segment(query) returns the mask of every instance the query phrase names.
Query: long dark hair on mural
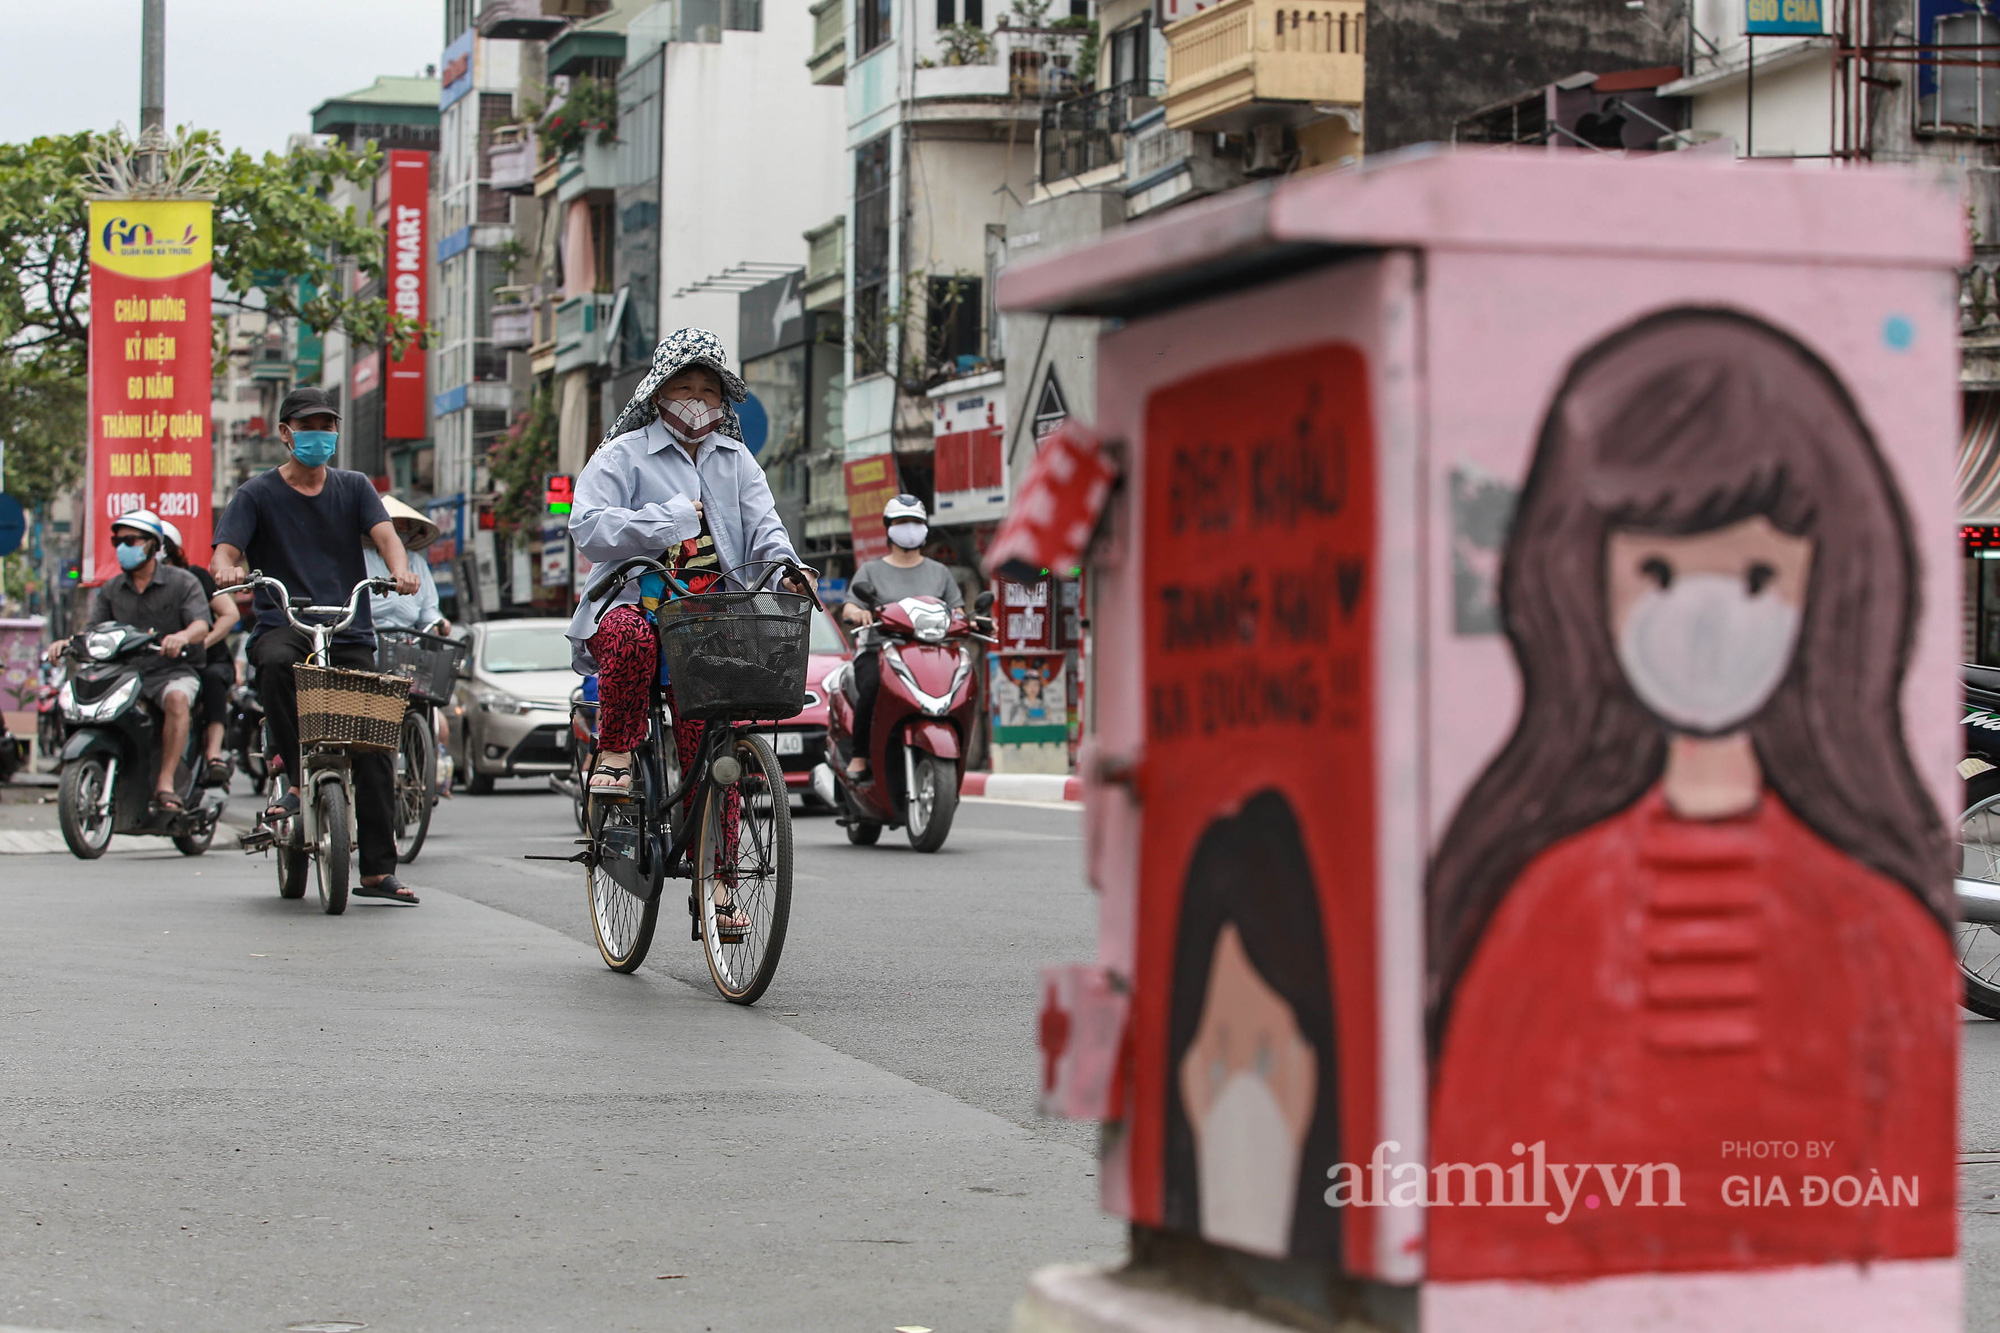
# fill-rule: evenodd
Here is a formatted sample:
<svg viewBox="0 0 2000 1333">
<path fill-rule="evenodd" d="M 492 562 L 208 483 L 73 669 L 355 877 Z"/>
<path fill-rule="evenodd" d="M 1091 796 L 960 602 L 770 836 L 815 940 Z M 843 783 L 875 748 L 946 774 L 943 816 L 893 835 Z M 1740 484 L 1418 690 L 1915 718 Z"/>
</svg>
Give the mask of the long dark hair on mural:
<svg viewBox="0 0 2000 1333">
<path fill-rule="evenodd" d="M 1918 571 L 1907 518 L 1893 482 L 1852 400 L 1828 367 L 1801 343 L 1754 319 L 1725 310 L 1679 309 L 1648 317 L 1599 343 L 1573 364 L 1547 415 L 1505 550 L 1500 593 L 1504 627 L 1521 671 L 1522 706 L 1515 732 L 1461 802 L 1430 868 L 1428 899 L 1430 1036 L 1438 1050 L 1455 988 L 1499 902 L 1541 851 L 1629 807 L 1660 779 L 1669 732 L 1635 697 L 1616 660 L 1607 602 L 1606 540 L 1614 529 L 1688 536 L 1761 515 L 1781 531 L 1816 542 L 1794 661 L 1775 694 L 1747 726 L 1767 786 L 1822 839 L 1914 892 L 1943 922 L 1952 915 L 1948 845 L 1941 820 L 1905 752 L 1899 694 L 1919 604 Z"/>
<path fill-rule="evenodd" d="M 1328 1170 L 1340 1160 L 1339 1076 L 1327 947 L 1314 876 L 1296 816 L 1284 796 L 1269 789 L 1250 798 L 1236 816 L 1215 819 L 1204 832 L 1189 862 L 1176 932 L 1169 1032 L 1163 1218 L 1167 1228 L 1197 1234 L 1201 1229 L 1197 1146 L 1177 1074 L 1200 1026 L 1218 940 L 1226 925 L 1235 925 L 1246 956 L 1265 982 L 1292 1010 L 1301 1036 L 1311 1045 L 1316 1063 L 1315 1102 L 1300 1154 L 1288 1252 L 1293 1258 L 1340 1259 L 1340 1211 L 1324 1204 Z"/>
</svg>

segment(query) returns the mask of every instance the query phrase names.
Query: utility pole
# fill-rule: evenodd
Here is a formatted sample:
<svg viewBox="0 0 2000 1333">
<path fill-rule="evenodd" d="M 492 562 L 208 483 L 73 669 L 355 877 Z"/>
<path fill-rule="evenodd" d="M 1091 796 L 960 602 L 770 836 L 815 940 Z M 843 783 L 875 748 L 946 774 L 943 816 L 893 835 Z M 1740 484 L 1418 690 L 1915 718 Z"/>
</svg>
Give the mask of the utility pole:
<svg viewBox="0 0 2000 1333">
<path fill-rule="evenodd" d="M 165 0 L 142 0 L 142 68 L 140 122 L 140 177 L 145 184 L 158 184 L 161 177 L 161 154 L 165 141 L 164 121 L 165 117 Z"/>
</svg>

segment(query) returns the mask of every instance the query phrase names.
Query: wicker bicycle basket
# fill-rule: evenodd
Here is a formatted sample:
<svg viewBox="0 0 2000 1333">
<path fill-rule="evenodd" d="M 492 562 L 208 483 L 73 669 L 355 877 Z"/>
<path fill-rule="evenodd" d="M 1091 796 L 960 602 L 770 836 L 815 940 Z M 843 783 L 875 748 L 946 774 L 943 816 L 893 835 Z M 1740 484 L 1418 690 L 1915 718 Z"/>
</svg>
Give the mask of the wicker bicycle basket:
<svg viewBox="0 0 2000 1333">
<path fill-rule="evenodd" d="M 459 669 L 468 651 L 468 644 L 413 630 L 377 628 L 377 664 L 379 672 L 410 678 L 410 697 L 435 705 L 449 703 Z"/>
<path fill-rule="evenodd" d="M 335 744 L 362 751 L 395 751 L 411 683 L 408 677 L 301 665 L 295 668 L 299 739 L 304 744 Z"/>
<path fill-rule="evenodd" d="M 678 715 L 695 720 L 782 720 L 802 710 L 809 660 L 811 600 L 800 594 L 765 591 L 701 593 L 661 604 L 657 613 L 662 651 Z"/>
</svg>

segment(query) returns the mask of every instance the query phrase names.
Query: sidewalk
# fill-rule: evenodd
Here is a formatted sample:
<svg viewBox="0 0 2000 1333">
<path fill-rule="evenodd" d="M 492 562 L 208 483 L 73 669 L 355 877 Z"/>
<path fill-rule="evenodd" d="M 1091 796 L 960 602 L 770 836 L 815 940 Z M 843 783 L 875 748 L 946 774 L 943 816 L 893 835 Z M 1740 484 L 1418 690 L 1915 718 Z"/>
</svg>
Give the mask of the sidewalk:
<svg viewBox="0 0 2000 1333">
<path fill-rule="evenodd" d="M 961 786 L 961 796 L 1040 803 L 1077 803 L 1082 801 L 1082 786 L 1080 778 L 1071 775 L 1049 774 L 997 774 L 985 772 L 969 772 L 964 775 Z"/>
</svg>

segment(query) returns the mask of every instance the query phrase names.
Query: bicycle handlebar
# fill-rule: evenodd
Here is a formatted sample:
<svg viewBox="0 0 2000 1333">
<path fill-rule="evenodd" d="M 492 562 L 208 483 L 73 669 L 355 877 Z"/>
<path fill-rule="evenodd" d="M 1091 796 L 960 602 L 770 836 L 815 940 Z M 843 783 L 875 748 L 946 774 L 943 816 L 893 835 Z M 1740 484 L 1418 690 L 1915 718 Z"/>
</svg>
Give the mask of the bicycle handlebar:
<svg viewBox="0 0 2000 1333">
<path fill-rule="evenodd" d="M 243 583 L 217 589 L 217 595 L 232 595 L 240 591 L 263 589 L 272 591 L 276 601 L 293 627 L 309 634 L 326 631 L 337 634 L 350 626 L 359 613 L 361 594 L 365 591 L 376 591 L 392 595 L 396 589 L 393 580 L 369 577 L 356 584 L 344 606 L 317 606 L 295 607 L 286 584 L 252 569 Z M 340 616 L 335 623 L 301 620 L 301 612 L 307 615 Z"/>
<path fill-rule="evenodd" d="M 634 572 L 658 573 L 684 593 L 690 592 L 669 567 L 653 557 L 635 556 L 622 560 L 585 592 L 586 597 L 599 602 L 592 620 L 593 626 L 600 623 Z M 779 568 L 795 575 L 806 585 L 806 595 L 818 609 L 825 609 L 816 589 L 817 571 L 792 561 L 782 560 L 748 562 L 728 572 L 724 577 L 738 577 L 743 570 L 757 568 Z M 766 574 L 760 582 L 768 582 L 770 575 Z"/>
</svg>

